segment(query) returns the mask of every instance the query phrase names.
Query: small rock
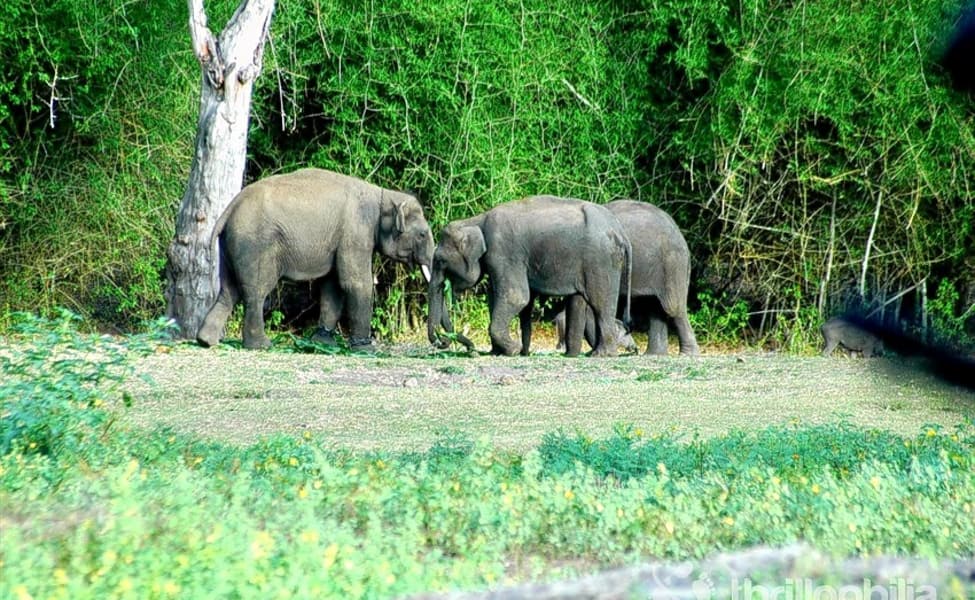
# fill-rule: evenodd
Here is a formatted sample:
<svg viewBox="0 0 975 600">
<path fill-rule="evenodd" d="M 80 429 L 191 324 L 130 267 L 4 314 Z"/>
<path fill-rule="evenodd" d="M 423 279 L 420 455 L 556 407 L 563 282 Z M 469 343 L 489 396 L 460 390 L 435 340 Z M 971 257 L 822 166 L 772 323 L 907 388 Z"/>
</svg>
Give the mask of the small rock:
<svg viewBox="0 0 975 600">
<path fill-rule="evenodd" d="M 414 377 L 410 377 L 403 381 L 403 386 L 407 388 L 413 388 L 419 386 L 419 381 Z"/>
</svg>

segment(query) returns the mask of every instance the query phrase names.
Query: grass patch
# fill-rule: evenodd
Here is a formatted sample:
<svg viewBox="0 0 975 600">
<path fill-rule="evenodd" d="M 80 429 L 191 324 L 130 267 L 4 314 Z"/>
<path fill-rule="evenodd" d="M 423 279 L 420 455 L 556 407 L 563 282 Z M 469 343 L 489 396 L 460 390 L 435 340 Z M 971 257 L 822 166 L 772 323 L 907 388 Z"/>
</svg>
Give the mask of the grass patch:
<svg viewBox="0 0 975 600">
<path fill-rule="evenodd" d="M 834 556 L 889 554 L 963 558 L 975 550 L 975 425 L 968 419 L 948 429 L 931 423 L 908 436 L 846 424 L 790 425 L 696 437 L 673 432 L 649 433 L 633 425 L 617 423 L 604 437 L 556 430 L 527 450 L 500 447 L 489 440 L 475 441 L 460 428 L 437 428 L 430 444 L 415 450 L 348 448 L 306 427 L 296 435 L 272 434 L 250 444 L 228 443 L 172 430 L 130 427 L 117 418 L 122 402 L 84 403 L 87 392 L 108 399 L 120 397 L 131 380 L 122 377 L 139 354 L 168 355 L 165 348 L 76 335 L 68 324 L 39 337 L 46 324 L 35 321 L 4 353 L 0 427 L 10 441 L 0 454 L 0 558 L 3 562 L 0 597 L 272 597 L 283 596 L 393 597 L 433 590 L 476 588 L 651 558 L 690 559 L 720 550 L 803 541 Z M 503 389 L 502 379 L 528 369 L 479 373 Z M 47 385 L 25 395 L 22 383 L 37 374 Z M 71 443 L 47 442 L 54 422 Z M 61 362 L 68 343 L 84 357 L 70 363 Z M 44 368 L 36 373 L 12 368 L 28 360 Z M 24 414 L 36 416 L 36 427 L 23 427 Z M 118 348 L 145 348 L 135 353 L 110 354 Z M 118 370 L 102 371 L 106 355 Z"/>
</svg>

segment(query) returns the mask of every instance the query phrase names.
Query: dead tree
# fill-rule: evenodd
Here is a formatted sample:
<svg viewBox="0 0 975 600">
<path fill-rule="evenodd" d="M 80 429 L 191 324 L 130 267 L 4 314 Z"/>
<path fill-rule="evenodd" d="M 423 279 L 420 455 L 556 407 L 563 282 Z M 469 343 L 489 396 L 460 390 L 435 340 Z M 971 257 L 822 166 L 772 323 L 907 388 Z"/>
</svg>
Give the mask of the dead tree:
<svg viewBox="0 0 975 600">
<path fill-rule="evenodd" d="M 178 324 L 180 337 L 193 338 L 219 290 L 218 256 L 211 256 L 210 243 L 215 223 L 243 185 L 250 107 L 254 82 L 261 70 L 263 52 L 275 4 L 274 0 L 243 0 L 217 39 L 209 30 L 202 0 L 189 0 L 189 23 L 194 52 L 202 68 L 202 85 L 198 126 L 189 179 L 177 217 L 175 236 L 168 249 L 167 282 L 167 315 Z"/>
</svg>

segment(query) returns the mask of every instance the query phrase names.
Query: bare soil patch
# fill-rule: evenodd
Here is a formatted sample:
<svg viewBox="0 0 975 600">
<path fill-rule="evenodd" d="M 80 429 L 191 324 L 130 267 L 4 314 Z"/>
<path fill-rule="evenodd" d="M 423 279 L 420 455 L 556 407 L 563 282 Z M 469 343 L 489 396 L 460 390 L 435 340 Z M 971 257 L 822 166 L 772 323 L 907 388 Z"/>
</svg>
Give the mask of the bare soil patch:
<svg viewBox="0 0 975 600">
<path fill-rule="evenodd" d="M 379 356 L 320 355 L 198 347 L 187 343 L 142 360 L 128 388 L 136 400 L 125 418 L 140 427 L 164 427 L 235 443 L 250 443 L 273 433 L 297 434 L 309 431 L 342 447 L 361 449 L 424 450 L 444 431 L 462 432 L 474 438 L 486 436 L 499 448 L 524 449 L 537 445 L 544 434 L 560 429 L 603 437 L 618 423 L 629 423 L 650 435 L 659 432 L 711 436 L 737 429 L 758 429 L 773 425 L 806 424 L 841 421 L 913 435 L 929 424 L 949 428 L 975 414 L 975 394 L 932 378 L 913 361 L 895 357 L 868 359 L 801 357 L 759 352 L 707 353 L 698 358 L 627 356 L 611 359 L 571 358 L 545 351 L 526 357 L 463 356 L 434 352 L 420 345 L 391 345 Z"/>
</svg>

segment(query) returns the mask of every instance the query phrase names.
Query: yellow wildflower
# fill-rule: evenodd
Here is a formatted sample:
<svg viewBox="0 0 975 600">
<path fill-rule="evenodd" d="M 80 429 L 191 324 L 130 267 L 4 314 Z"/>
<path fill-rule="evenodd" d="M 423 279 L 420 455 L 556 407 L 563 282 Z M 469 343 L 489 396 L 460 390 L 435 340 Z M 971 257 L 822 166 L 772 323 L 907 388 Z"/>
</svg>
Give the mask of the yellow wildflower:
<svg viewBox="0 0 975 600">
<path fill-rule="evenodd" d="M 220 536 L 222 532 L 222 527 L 220 523 L 216 523 L 212 531 L 206 538 L 206 543 L 211 544 L 215 542 Z"/>
<path fill-rule="evenodd" d="M 821 490 L 820 486 L 816 483 L 814 483 L 811 487 L 811 489 L 812 493 L 818 495 L 821 491 Z"/>
<path fill-rule="evenodd" d="M 301 532 L 299 536 L 300 541 L 307 544 L 316 544 L 319 540 L 319 534 L 317 530 L 312 529 L 308 529 Z"/>
<path fill-rule="evenodd" d="M 296 457 L 292 456 L 293 457 L 290 457 L 288 462 L 290 466 L 295 467 L 299 466 L 299 461 Z"/>
<path fill-rule="evenodd" d="M 879 477 L 875 476 L 874 476 L 870 479 L 870 483 L 874 489 L 879 489 L 880 485 L 881 482 Z"/>
<path fill-rule="evenodd" d="M 567 489 L 564 493 L 565 500 L 566 499 L 571 501 L 575 496 L 571 489 Z"/>
<path fill-rule="evenodd" d="M 252 556 L 256 561 L 266 557 L 270 552 L 274 545 L 274 538 L 266 531 L 262 530 L 257 533 L 250 547 Z"/>
<path fill-rule="evenodd" d="M 26 586 L 22 585 L 16 585 L 13 589 L 14 596 L 19 600 L 33 600 L 33 596 L 27 590 Z"/>
<path fill-rule="evenodd" d="M 338 545 L 332 542 L 325 550 L 323 554 L 323 559 L 322 563 L 324 569 L 328 569 L 335 563 L 339 549 Z"/>
<path fill-rule="evenodd" d="M 722 519 L 722 523 L 727 526 L 731 526 L 735 524 L 734 518 L 730 516 L 727 516 Z"/>
</svg>

